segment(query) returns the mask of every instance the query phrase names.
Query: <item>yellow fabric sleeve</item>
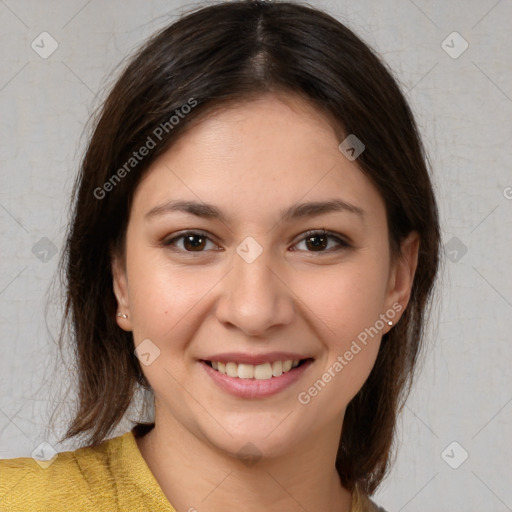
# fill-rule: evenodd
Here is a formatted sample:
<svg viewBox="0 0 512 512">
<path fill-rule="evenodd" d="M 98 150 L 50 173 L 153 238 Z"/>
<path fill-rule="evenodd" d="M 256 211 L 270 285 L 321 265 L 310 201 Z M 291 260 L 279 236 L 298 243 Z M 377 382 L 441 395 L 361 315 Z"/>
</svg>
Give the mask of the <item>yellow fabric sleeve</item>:
<svg viewBox="0 0 512 512">
<path fill-rule="evenodd" d="M 71 451 L 58 453 L 54 460 L 47 466 L 30 457 L 24 457 L 0 460 L 0 512 L 176 512 L 167 499 L 139 450 L 133 430 L 122 435 L 105 441 L 96 447 L 86 447 Z M 376 510 L 370 501 L 355 488 L 351 512 L 369 512 Z"/>
</svg>

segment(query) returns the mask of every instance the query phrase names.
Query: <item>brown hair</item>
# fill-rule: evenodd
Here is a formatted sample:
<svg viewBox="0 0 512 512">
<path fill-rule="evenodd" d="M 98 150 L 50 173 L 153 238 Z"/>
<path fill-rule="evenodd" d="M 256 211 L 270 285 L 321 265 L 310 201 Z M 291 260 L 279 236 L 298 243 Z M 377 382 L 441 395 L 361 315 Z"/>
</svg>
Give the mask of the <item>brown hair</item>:
<svg viewBox="0 0 512 512">
<path fill-rule="evenodd" d="M 438 267 L 440 237 L 437 207 L 426 163 L 427 159 L 410 109 L 391 73 L 367 45 L 335 18 L 310 6 L 287 2 L 238 1 L 207 6 L 191 12 L 152 36 L 131 59 L 98 112 L 74 190 L 74 209 L 61 266 L 65 273 L 66 291 L 65 325 L 71 326 L 77 368 L 78 406 L 63 440 L 88 432 L 87 446 L 98 445 L 120 421 L 130 404 L 138 385 L 150 389 L 135 355 L 132 335 L 118 328 L 115 318 L 117 305 L 112 286 L 111 257 L 113 248 L 122 251 L 133 194 L 144 172 L 159 155 L 166 151 L 191 123 L 227 102 L 244 101 L 266 92 L 297 94 L 339 122 L 345 135 L 355 134 L 367 147 L 357 160 L 361 169 L 375 185 L 385 201 L 389 228 L 390 249 L 398 258 L 400 243 L 413 229 L 420 235 L 419 259 L 409 304 L 397 325 L 383 337 L 376 363 L 364 385 L 347 407 L 336 463 L 343 486 L 352 490 L 357 483 L 368 495 L 373 493 L 389 469 L 397 415 L 408 395 L 423 338 L 425 320 Z M 132 152 L 148 144 L 149 136 L 155 143 L 146 156 L 134 163 Z"/>
</svg>

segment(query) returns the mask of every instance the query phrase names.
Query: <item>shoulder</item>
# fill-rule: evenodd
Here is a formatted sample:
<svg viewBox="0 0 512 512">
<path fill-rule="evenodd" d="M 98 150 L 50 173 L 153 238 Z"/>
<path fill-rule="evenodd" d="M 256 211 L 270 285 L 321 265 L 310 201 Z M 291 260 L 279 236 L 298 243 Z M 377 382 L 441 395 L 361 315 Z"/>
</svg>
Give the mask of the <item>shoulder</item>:
<svg viewBox="0 0 512 512">
<path fill-rule="evenodd" d="M 358 487 L 360 486 L 356 484 L 355 489 L 353 495 L 353 501 L 352 512 L 387 512 L 385 509 L 379 506 L 367 495 Z"/>
<path fill-rule="evenodd" d="M 363 500 L 364 507 L 363 510 L 365 512 L 387 512 L 385 509 L 377 505 L 373 500 L 368 497 L 364 497 Z"/>
<path fill-rule="evenodd" d="M 381 507 L 376 504 L 371 500 L 370 501 L 371 503 L 374 508 L 373 509 L 374 512 L 388 512 L 383 508 Z"/>
<path fill-rule="evenodd" d="M 102 495 L 109 494 L 106 490 L 115 486 L 116 467 L 120 462 L 121 447 L 128 433 L 108 440 L 95 447 L 86 447 L 71 451 L 54 454 L 53 458 L 43 462 L 30 457 L 24 457 L 0 460 L 0 511 L 37 511 L 50 510 L 54 511 L 69 510 L 70 504 L 74 505 L 72 509 L 87 511 L 97 510 L 102 503 Z"/>
</svg>

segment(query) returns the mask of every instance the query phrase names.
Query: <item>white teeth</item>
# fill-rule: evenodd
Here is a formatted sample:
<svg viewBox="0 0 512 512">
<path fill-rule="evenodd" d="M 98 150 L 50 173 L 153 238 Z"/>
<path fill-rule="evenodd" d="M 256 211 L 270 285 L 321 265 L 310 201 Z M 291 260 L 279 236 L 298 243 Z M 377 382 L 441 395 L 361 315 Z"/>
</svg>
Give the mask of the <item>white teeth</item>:
<svg viewBox="0 0 512 512">
<path fill-rule="evenodd" d="M 272 378 L 272 368 L 271 364 L 267 362 L 268 363 L 261 364 L 254 367 L 254 378 L 260 380 L 264 380 Z"/>
<path fill-rule="evenodd" d="M 249 379 L 254 378 L 255 368 L 253 365 L 243 364 L 238 364 L 238 371 L 237 376 L 240 378 L 245 379 Z"/>
<path fill-rule="evenodd" d="M 231 377 L 238 377 L 238 366 L 237 364 L 232 362 L 227 362 L 225 368 L 226 374 Z"/>
<path fill-rule="evenodd" d="M 274 377 L 276 377 L 280 376 L 283 372 L 283 363 L 280 361 L 275 361 L 272 365 L 272 373 Z"/>
<path fill-rule="evenodd" d="M 212 368 L 231 377 L 237 377 L 243 379 L 248 379 L 267 380 L 273 377 L 277 377 L 285 373 L 298 366 L 300 360 L 288 360 L 284 361 L 276 361 L 272 363 L 267 362 L 262 364 L 256 365 L 245 364 L 241 363 L 239 364 L 232 362 L 225 363 L 211 361 Z"/>
</svg>

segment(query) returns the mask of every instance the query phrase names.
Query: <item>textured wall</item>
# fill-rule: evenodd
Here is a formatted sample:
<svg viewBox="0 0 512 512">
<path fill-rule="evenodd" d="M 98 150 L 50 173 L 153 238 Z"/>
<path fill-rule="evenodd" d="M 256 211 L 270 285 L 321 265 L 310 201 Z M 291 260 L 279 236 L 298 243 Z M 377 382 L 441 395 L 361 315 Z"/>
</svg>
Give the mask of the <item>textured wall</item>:
<svg viewBox="0 0 512 512">
<path fill-rule="evenodd" d="M 512 488 L 510 484 L 510 461 L 512 457 L 512 386 L 508 362 L 512 357 L 511 329 L 512 325 L 512 184 L 510 140 L 512 133 L 512 5 L 510 0 L 431 1 L 425 0 L 352 0 L 344 2 L 311 1 L 347 23 L 382 55 L 394 71 L 414 109 L 431 158 L 441 210 L 446 262 L 424 367 L 401 418 L 398 457 L 392 472 L 375 499 L 391 511 L 512 511 Z M 48 288 L 54 276 L 68 214 L 69 194 L 84 143 L 84 125 L 93 109 L 98 105 L 118 63 L 148 36 L 190 5 L 180 1 L 90 0 L 56 1 L 2 0 L 0 4 L 0 246 L 0 458 L 27 456 L 44 440 L 63 450 L 74 446 L 54 444 L 63 430 L 62 417 L 51 435 L 46 431 L 53 408 L 74 398 L 63 395 L 69 371 L 56 359 L 54 339 L 58 326 L 58 294 L 44 319 Z M 129 423 L 119 426 L 119 433 L 128 429 Z"/>
</svg>

